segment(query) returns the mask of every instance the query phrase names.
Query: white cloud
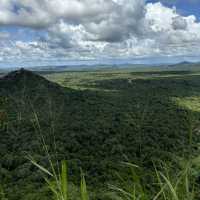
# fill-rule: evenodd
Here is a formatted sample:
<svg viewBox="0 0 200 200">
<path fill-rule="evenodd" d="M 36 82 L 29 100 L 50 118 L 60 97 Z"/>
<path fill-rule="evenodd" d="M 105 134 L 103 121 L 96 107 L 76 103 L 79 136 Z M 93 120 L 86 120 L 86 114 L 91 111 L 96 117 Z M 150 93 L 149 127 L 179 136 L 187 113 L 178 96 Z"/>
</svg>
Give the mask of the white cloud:
<svg viewBox="0 0 200 200">
<path fill-rule="evenodd" d="M 28 0 L 3 0 L 0 6 L 0 24 L 15 25 L 26 26 L 34 28 L 44 28 L 52 25 L 61 20 L 62 20 L 69 24 L 77 25 L 81 24 L 90 32 L 94 35 L 93 39 L 97 40 L 101 40 L 116 41 L 123 39 L 131 33 L 137 33 L 140 28 L 140 21 L 144 16 L 144 0 L 81 0 L 83 1 L 77 0 Z"/>
<path fill-rule="evenodd" d="M 27 42 L 23 41 L 6 41 L 0 42 L 1 48 L 0 56 L 5 59 L 15 58 L 24 59 L 30 58 L 38 59 L 36 58 L 44 59 L 60 57 L 60 58 L 71 59 L 117 57 L 121 58 L 130 57 L 142 57 L 160 56 L 193 55 L 200 56 L 200 51 L 197 47 L 200 41 L 200 23 L 196 21 L 195 16 L 182 16 L 178 14 L 175 8 L 169 8 L 160 3 L 146 3 L 142 0 L 56 0 L 1 0 L 0 7 L 0 24 L 5 25 L 14 25 L 25 26 L 34 29 L 41 28 L 48 34 L 40 39 Z M 6 34 L 0 32 L 0 40 L 6 39 Z"/>
<path fill-rule="evenodd" d="M 149 30 L 153 31 L 148 33 L 159 47 L 161 54 L 179 55 L 184 54 L 200 53 L 195 47 L 200 41 L 200 23 L 196 22 L 196 18 L 193 16 L 184 17 L 178 14 L 174 8 L 172 9 L 164 7 L 161 3 L 157 3 L 153 4 L 149 4 L 145 7 L 147 8 L 146 19 L 149 25 Z"/>
<path fill-rule="evenodd" d="M 106 14 L 110 13 L 116 4 L 110 0 L 81 0 L 83 1 L 77 0 L 38 0 L 1 0 L 0 9 L 0 24 L 15 24 L 24 26 L 37 27 L 39 28 L 46 27 L 60 19 L 64 19 L 71 23 L 79 23 L 85 21 L 90 21 L 92 17 L 92 19 L 98 21 L 106 18 Z"/>
</svg>

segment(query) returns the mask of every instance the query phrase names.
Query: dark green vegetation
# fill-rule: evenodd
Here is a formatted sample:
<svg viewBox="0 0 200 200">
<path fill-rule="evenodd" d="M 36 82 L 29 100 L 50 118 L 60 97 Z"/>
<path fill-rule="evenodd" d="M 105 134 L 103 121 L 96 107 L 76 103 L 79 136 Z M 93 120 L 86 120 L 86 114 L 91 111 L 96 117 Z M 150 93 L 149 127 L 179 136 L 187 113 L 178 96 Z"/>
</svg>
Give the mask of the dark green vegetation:
<svg viewBox="0 0 200 200">
<path fill-rule="evenodd" d="M 0 81 L 0 121 L 1 125 L 0 134 L 0 179 L 4 192 L 10 200 L 16 200 L 49 199 L 48 189 L 45 187 L 41 171 L 35 167 L 27 160 L 26 156 L 31 155 L 43 166 L 48 167 L 48 158 L 41 145 L 41 137 L 45 140 L 47 149 L 49 150 L 53 160 L 68 160 L 70 175 L 73 191 L 77 191 L 76 186 L 79 182 L 80 166 L 85 171 L 89 189 L 93 191 L 100 191 L 95 199 L 105 199 L 103 191 L 109 183 L 115 183 L 117 179 L 114 171 L 120 171 L 120 161 L 127 161 L 142 167 L 145 177 L 143 181 L 149 192 L 153 194 L 154 188 L 149 186 L 155 182 L 152 174 L 154 170 L 153 163 L 162 160 L 169 164 L 177 156 L 189 158 L 198 154 L 200 138 L 199 132 L 200 118 L 200 75 L 189 71 L 143 72 L 133 72 L 129 70 L 115 70 L 94 72 L 74 72 L 56 73 L 45 75 L 51 82 L 42 77 L 27 71 L 22 70 L 9 74 Z M 175 174 L 178 166 L 174 165 Z M 126 174 L 126 170 L 121 173 Z"/>
</svg>

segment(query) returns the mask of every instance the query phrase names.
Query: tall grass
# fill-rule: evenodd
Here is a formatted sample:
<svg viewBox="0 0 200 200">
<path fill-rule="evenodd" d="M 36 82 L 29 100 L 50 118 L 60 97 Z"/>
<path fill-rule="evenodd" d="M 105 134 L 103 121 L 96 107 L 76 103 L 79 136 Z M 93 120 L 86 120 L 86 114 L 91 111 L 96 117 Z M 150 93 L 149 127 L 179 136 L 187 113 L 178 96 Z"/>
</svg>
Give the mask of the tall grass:
<svg viewBox="0 0 200 200">
<path fill-rule="evenodd" d="M 199 200 L 199 189 L 194 175 L 193 174 L 193 167 L 199 165 L 200 161 L 200 157 L 186 162 L 184 168 L 172 173 L 170 167 L 162 163 L 162 167 L 158 164 L 155 168 L 154 176 L 155 180 L 150 186 L 156 190 L 152 193 L 147 189 L 146 183 L 142 179 L 145 177 L 138 175 L 137 170 L 141 170 L 138 166 L 128 163 L 124 163 L 122 164 L 130 170 L 130 182 L 125 178 L 120 177 L 120 184 L 121 186 L 109 185 L 110 192 L 106 199 L 127 200 Z M 54 174 L 45 168 L 38 164 L 33 160 L 29 160 L 45 174 L 44 179 L 53 195 L 53 200 L 71 200 L 70 196 L 70 190 L 68 186 L 69 182 L 68 180 L 67 165 L 66 161 L 61 161 L 61 167 L 60 174 Z M 79 199 L 84 200 L 89 200 L 86 182 L 83 172 L 81 172 L 80 190 Z"/>
<path fill-rule="evenodd" d="M 29 157 L 29 159 L 33 165 L 37 167 L 39 169 L 44 173 L 44 179 L 49 188 L 53 195 L 53 199 L 56 200 L 70 200 L 70 191 L 68 188 L 68 182 L 69 184 L 68 177 L 68 170 L 67 163 L 64 159 L 61 163 L 61 168 L 60 173 L 53 173 L 57 170 L 54 169 L 54 172 L 50 172 L 47 168 L 45 168 L 37 163 L 32 157 Z M 81 200 L 89 200 L 85 178 L 85 177 L 82 171 L 81 171 L 80 190 L 80 195 L 79 195 Z"/>
<path fill-rule="evenodd" d="M 0 185 L 0 200 L 7 200 L 6 196 L 4 192 L 3 186 Z"/>
<path fill-rule="evenodd" d="M 120 179 L 119 186 L 111 185 L 109 183 L 109 188 L 116 193 L 118 194 L 116 196 L 116 194 L 114 195 L 117 200 L 120 196 L 121 199 L 130 200 L 138 200 L 136 199 L 144 200 L 148 200 L 148 193 L 145 186 L 142 181 L 142 179 L 143 177 L 138 173 L 140 169 L 139 166 L 130 163 L 124 162 L 121 164 L 125 167 L 129 169 L 130 173 L 128 173 L 128 176 L 121 176 L 118 172 L 117 175 Z M 126 169 L 123 170 L 126 171 Z"/>
<path fill-rule="evenodd" d="M 196 180 L 198 176 L 195 175 L 195 172 L 199 172 L 200 164 L 200 156 L 189 160 L 180 159 L 179 165 L 175 165 L 181 169 L 175 169 L 168 165 L 162 162 L 153 165 L 155 169 L 153 176 L 154 182 L 152 182 L 150 186 L 154 192 L 150 192 L 150 190 L 146 189 L 146 185 L 142 180 L 146 174 L 138 176 L 136 171 L 141 169 L 137 166 L 129 163 L 124 163 L 125 166 L 129 168 L 130 172 L 131 172 L 129 177 L 130 179 L 120 177 L 120 186 L 109 185 L 109 187 L 115 194 L 112 199 L 131 200 L 196 200 L 200 199 L 200 193 L 199 186 Z"/>
<path fill-rule="evenodd" d="M 179 171 L 170 172 L 171 170 L 170 168 L 166 167 L 162 171 L 162 172 L 157 170 L 155 166 L 155 171 L 157 179 L 158 185 L 160 186 L 160 190 L 154 198 L 154 200 L 159 199 L 168 200 L 193 200 L 198 199 L 196 192 L 197 184 L 196 186 L 195 175 L 194 177 L 192 173 L 193 167 L 192 160 L 186 162 L 184 167 Z"/>
<path fill-rule="evenodd" d="M 33 125 L 43 148 L 48 160 L 48 167 L 45 167 L 38 163 L 32 156 L 28 155 L 27 159 L 44 174 L 44 179 L 48 187 L 52 193 L 53 195 L 53 199 L 56 200 L 71 200 L 72 192 L 69 188 L 68 171 L 68 167 L 67 162 L 66 160 L 62 160 L 60 164 L 57 159 L 53 159 L 50 153 L 46 143 L 44 135 L 41 128 L 38 116 L 34 109 L 33 105 L 32 104 L 33 120 Z M 83 173 L 81 169 L 80 191 L 80 194 L 76 196 L 79 196 L 81 200 L 89 200 L 89 196 L 88 196 L 86 183 L 84 174 Z M 56 143 L 54 134 L 54 130 L 52 128 L 51 132 L 53 136 L 54 144 L 54 151 L 56 151 Z M 57 151 L 56 154 L 57 156 Z"/>
<path fill-rule="evenodd" d="M 147 184 L 144 180 L 148 180 L 145 177 L 147 173 L 140 167 L 136 165 L 125 162 L 121 164 L 127 168 L 129 172 L 127 177 L 122 177 L 118 172 L 118 177 L 120 178 L 120 182 L 118 186 L 114 184 L 109 186 L 109 191 L 111 191 L 108 196 L 109 199 L 124 200 L 196 200 L 200 199 L 200 194 L 199 186 L 196 180 L 198 175 L 200 171 L 200 156 L 193 158 L 191 156 L 187 156 L 187 159 L 179 158 L 176 157 L 176 164 L 170 165 L 160 161 L 160 162 L 153 163 L 154 168 L 154 172 L 151 170 L 151 177 L 153 181 Z M 68 170 L 67 161 L 64 160 L 59 164 L 57 160 L 55 165 L 53 162 L 45 141 L 45 139 L 41 131 L 40 124 L 36 113 L 34 113 L 34 119 L 35 128 L 39 130 L 39 136 L 48 159 L 49 163 L 49 168 L 46 168 L 35 161 L 33 157 L 28 156 L 28 158 L 33 165 L 43 172 L 45 181 L 49 188 L 52 194 L 54 200 L 71 200 L 72 192 L 69 187 Z M 76 199 L 89 200 L 89 197 L 85 177 L 81 170 L 80 191 Z M 191 123 L 189 127 L 189 144 L 192 150 L 193 141 L 192 140 L 193 129 Z"/>
<path fill-rule="evenodd" d="M 198 200 L 199 198 L 198 194 L 199 190 L 194 175 L 192 174 L 195 166 L 199 166 L 200 161 L 200 157 L 198 157 L 185 163 L 185 167 L 176 172 L 172 173 L 170 167 L 162 163 L 162 167 L 154 165 L 155 169 L 154 175 L 155 181 L 151 186 L 156 188 L 157 192 L 152 194 L 147 190 L 146 185 L 142 180 L 143 177 L 138 175 L 137 170 L 139 170 L 138 166 L 128 163 L 123 163 L 130 171 L 130 177 L 131 182 L 126 182 L 126 179 L 120 178 L 122 185 L 127 185 L 124 187 L 120 187 L 113 185 L 109 185 L 109 190 L 113 191 L 112 195 L 112 199 L 120 200 Z M 49 179 L 45 177 L 45 180 L 54 197 L 52 198 L 55 200 L 70 200 L 69 195 L 70 191 L 68 187 L 67 164 L 66 160 L 61 162 L 61 173 L 55 175 L 45 168 L 38 164 L 33 160 L 30 161 L 50 178 Z M 80 196 L 79 194 L 81 200 L 89 200 L 87 188 L 84 174 L 81 171 L 80 192 Z M 157 167 L 160 167 L 159 171 Z"/>
<path fill-rule="evenodd" d="M 86 183 L 84 174 L 83 173 L 81 169 L 81 182 L 80 186 L 81 196 L 81 200 L 89 200 L 89 196 L 88 195 Z"/>
</svg>

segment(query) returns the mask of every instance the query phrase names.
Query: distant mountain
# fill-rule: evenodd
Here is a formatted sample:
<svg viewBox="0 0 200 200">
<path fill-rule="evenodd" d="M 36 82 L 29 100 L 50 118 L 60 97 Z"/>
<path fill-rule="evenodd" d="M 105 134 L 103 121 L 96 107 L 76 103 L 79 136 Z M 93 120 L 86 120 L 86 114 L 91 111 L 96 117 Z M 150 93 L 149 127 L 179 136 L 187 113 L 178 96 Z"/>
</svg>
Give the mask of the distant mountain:
<svg viewBox="0 0 200 200">
<path fill-rule="evenodd" d="M 182 65 L 186 65 L 195 64 L 197 64 L 192 62 L 186 61 L 184 61 L 177 64 Z"/>
<path fill-rule="evenodd" d="M 195 65 L 199 63 L 187 62 L 189 61 L 184 61 L 182 62 L 181 62 L 173 64 L 172 64 L 167 65 L 172 67 L 175 66 L 183 66 L 187 65 L 185 66 Z"/>
<path fill-rule="evenodd" d="M 113 63 L 107 64 L 95 64 L 69 65 L 65 65 L 45 66 L 41 66 L 26 68 L 29 70 L 40 73 L 40 74 L 45 73 L 61 72 L 66 71 L 89 71 L 104 70 L 121 69 L 119 70 L 126 69 L 131 69 L 135 71 L 140 71 L 163 70 L 172 70 L 173 67 L 173 70 L 200 70 L 200 63 L 189 62 L 187 61 L 182 61 L 184 62 L 167 64 L 162 63 L 158 64 L 135 64 L 127 63 L 111 64 Z M 6 68 L 4 69 L 0 69 L 0 77 L 9 71 L 14 70 L 10 68 Z"/>
<path fill-rule="evenodd" d="M 180 63 L 169 65 L 168 65 L 164 68 L 168 68 L 169 70 L 186 71 L 200 71 L 200 63 L 187 62 L 185 61 Z M 162 69 L 162 65 L 160 68 Z"/>
</svg>

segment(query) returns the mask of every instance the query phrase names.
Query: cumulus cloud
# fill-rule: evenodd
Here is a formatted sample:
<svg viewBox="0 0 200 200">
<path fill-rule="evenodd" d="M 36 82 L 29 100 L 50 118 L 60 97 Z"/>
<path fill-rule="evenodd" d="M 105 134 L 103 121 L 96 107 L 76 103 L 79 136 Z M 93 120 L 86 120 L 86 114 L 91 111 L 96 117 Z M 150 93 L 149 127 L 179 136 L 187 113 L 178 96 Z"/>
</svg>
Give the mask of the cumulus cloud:
<svg viewBox="0 0 200 200">
<path fill-rule="evenodd" d="M 17 0 L 2 0 L 0 6 L 0 24 L 15 24 L 23 26 L 36 27 L 46 27 L 60 19 L 64 19 L 69 23 L 75 24 L 79 23 L 90 22 L 92 18 L 92 22 L 97 23 L 101 22 L 102 20 L 106 20 L 108 16 L 112 16 L 116 11 L 127 10 L 129 15 L 132 9 L 138 8 L 137 7 L 142 0 L 129 1 L 131 0 L 116 1 L 108 0 L 63 0 Z M 125 1 L 128 6 L 122 6 Z"/>
<path fill-rule="evenodd" d="M 93 35 L 87 39 L 114 42 L 121 40 L 133 33 L 138 33 L 141 28 L 141 20 L 143 19 L 145 12 L 144 1 L 142 0 L 71 0 L 49 0 L 4 0 L 0 5 L 0 24 L 15 25 L 26 26 L 34 28 L 45 28 L 50 26 L 61 20 L 73 25 L 78 25 L 82 24 L 88 32 Z"/>
<path fill-rule="evenodd" d="M 42 58 L 49 59 L 53 57 L 72 59 L 82 59 L 103 58 L 111 58 L 116 57 L 123 58 L 127 57 L 131 58 L 148 56 L 177 55 L 199 55 L 200 53 L 196 47 L 200 41 L 200 24 L 193 15 L 184 17 L 177 13 L 176 8 L 170 8 L 166 7 L 161 3 L 150 3 L 146 4 L 144 0 L 64 0 L 1 0 L 0 7 L 0 25 L 14 25 L 27 27 L 36 31 L 43 31 L 47 33 L 39 38 L 32 41 L 16 41 L 9 40 L 5 32 L 0 32 L 0 44 L 1 48 L 0 57 L 5 59 L 17 57 L 25 59 L 28 58 Z M 3 39 L 7 38 L 8 41 L 3 41 Z"/>
<path fill-rule="evenodd" d="M 18 25 L 23 26 L 42 27 L 51 23 L 51 19 L 49 17 L 48 13 L 42 11 L 40 7 L 40 6 L 43 7 L 43 3 L 39 5 L 39 1 L 35 1 L 31 0 L 32 1 L 20 0 L 1 0 L 0 7 L 0 24 L 5 25 Z M 28 2 L 30 3 L 28 6 Z"/>
<path fill-rule="evenodd" d="M 159 50 L 160 53 L 164 55 L 182 55 L 195 53 L 200 53 L 195 47 L 197 47 L 200 40 L 200 23 L 196 22 L 195 16 L 190 16 L 186 17 L 182 16 L 177 13 L 175 8 L 168 8 L 164 6 L 160 3 L 151 4 L 151 3 L 146 5 L 147 12 L 145 18 L 149 25 L 149 31 L 148 35 L 151 35 L 151 37 L 155 42 L 155 44 Z"/>
</svg>

